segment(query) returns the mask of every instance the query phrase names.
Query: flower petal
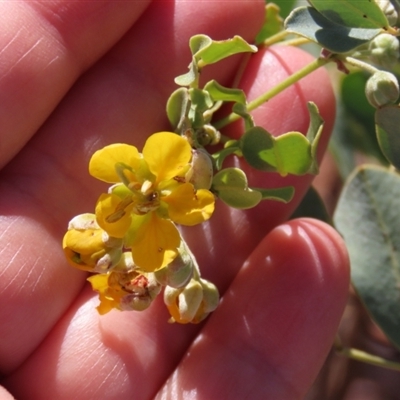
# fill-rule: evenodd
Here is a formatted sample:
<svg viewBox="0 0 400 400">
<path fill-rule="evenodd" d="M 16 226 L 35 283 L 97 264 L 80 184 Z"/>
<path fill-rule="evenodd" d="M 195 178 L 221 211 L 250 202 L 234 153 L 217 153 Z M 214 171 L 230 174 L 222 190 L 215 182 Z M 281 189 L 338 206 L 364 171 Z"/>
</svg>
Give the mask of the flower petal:
<svg viewBox="0 0 400 400">
<path fill-rule="evenodd" d="M 106 252 L 104 243 L 102 237 L 102 229 L 89 229 L 83 230 L 71 229 L 66 232 L 63 239 L 63 249 L 69 263 L 75 267 L 87 271 L 93 271 L 94 268 L 97 262 Z"/>
<path fill-rule="evenodd" d="M 109 274 L 96 274 L 86 278 L 91 284 L 93 290 L 99 293 L 100 304 L 96 307 L 100 315 L 106 314 L 114 308 L 119 310 L 120 295 L 115 298 L 108 293 L 110 290 L 108 282 Z"/>
<path fill-rule="evenodd" d="M 168 204 L 168 213 L 171 220 L 177 223 L 190 226 L 198 224 L 207 220 L 210 218 L 214 210 L 215 200 L 214 195 L 209 191 L 205 189 L 195 190 L 192 184 L 186 183 L 181 185 L 170 194 L 162 199 L 164 201 Z"/>
<path fill-rule="evenodd" d="M 110 235 L 110 236 L 118 238 L 123 238 L 131 223 L 131 211 L 133 207 L 133 203 L 127 204 L 123 203 L 128 203 L 127 201 L 114 194 L 102 194 L 97 203 L 95 211 L 98 225 Z"/>
<path fill-rule="evenodd" d="M 121 180 L 115 169 L 116 164 L 123 164 L 134 170 L 138 170 L 140 167 L 140 163 L 141 157 L 136 147 L 125 144 L 112 144 L 97 151 L 93 154 L 89 163 L 89 173 L 96 178 L 109 183 L 113 183 L 120 182 Z"/>
<path fill-rule="evenodd" d="M 175 259 L 178 254 L 178 250 L 181 240 L 180 235 L 175 225 L 170 221 L 159 218 L 154 211 L 141 218 L 143 222 L 137 227 L 131 247 L 133 260 L 139 269 L 145 272 L 152 272 L 164 267 Z"/>
<path fill-rule="evenodd" d="M 143 149 L 143 156 L 150 170 L 157 178 L 157 183 L 162 181 L 171 179 L 175 177 L 186 173 L 191 156 L 191 147 L 187 140 L 177 134 L 169 132 L 160 132 L 152 135 L 148 138 Z"/>
</svg>

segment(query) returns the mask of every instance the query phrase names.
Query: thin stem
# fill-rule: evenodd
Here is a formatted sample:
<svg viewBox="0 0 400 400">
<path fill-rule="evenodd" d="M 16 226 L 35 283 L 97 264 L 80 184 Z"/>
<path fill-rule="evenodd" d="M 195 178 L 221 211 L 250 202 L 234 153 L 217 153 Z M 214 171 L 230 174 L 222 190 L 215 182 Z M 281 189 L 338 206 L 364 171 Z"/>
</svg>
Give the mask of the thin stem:
<svg viewBox="0 0 400 400">
<path fill-rule="evenodd" d="M 303 78 L 322 66 L 332 61 L 332 60 L 325 58 L 318 58 L 298 71 L 291 75 L 287 78 L 271 89 L 247 104 L 247 111 L 250 112 L 280 93 L 287 88 L 296 83 Z M 240 117 L 238 114 L 232 113 L 226 117 L 218 121 L 213 124 L 216 129 L 220 129 L 225 126 L 239 119 Z"/>
<path fill-rule="evenodd" d="M 345 57 L 340 59 L 343 61 L 351 65 L 365 70 L 372 74 L 373 74 L 379 71 L 378 69 L 367 63 L 358 59 L 351 57 Z"/>
<path fill-rule="evenodd" d="M 387 360 L 381 357 L 374 355 L 368 353 L 357 349 L 343 347 L 336 349 L 338 353 L 349 358 L 366 363 L 372 365 L 388 369 L 394 370 L 400 372 L 400 363 L 395 362 Z"/>
<path fill-rule="evenodd" d="M 296 38 L 284 41 L 280 43 L 278 43 L 278 45 L 293 46 L 299 46 L 305 44 L 311 43 L 311 41 L 309 39 L 300 37 L 298 38 Z"/>
<path fill-rule="evenodd" d="M 261 43 L 262 46 L 270 46 L 274 44 L 283 40 L 283 39 L 290 33 L 285 30 L 283 30 L 271 36 Z"/>
</svg>

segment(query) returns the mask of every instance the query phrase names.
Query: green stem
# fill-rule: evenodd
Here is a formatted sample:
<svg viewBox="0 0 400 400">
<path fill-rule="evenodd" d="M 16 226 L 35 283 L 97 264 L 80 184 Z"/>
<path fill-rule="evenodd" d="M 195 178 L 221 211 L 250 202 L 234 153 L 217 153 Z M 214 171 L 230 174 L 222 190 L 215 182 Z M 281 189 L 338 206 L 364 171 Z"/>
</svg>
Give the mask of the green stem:
<svg viewBox="0 0 400 400">
<path fill-rule="evenodd" d="M 290 33 L 285 30 L 283 30 L 271 36 L 261 43 L 262 46 L 270 46 L 274 44 L 283 40 L 283 39 Z"/>
<path fill-rule="evenodd" d="M 394 370 L 400 372 L 400 363 L 395 362 L 387 360 L 383 358 L 357 349 L 351 348 L 344 348 L 337 350 L 339 354 L 346 356 L 346 357 L 372 365 L 388 369 Z"/>
<path fill-rule="evenodd" d="M 280 43 L 278 43 L 278 45 L 291 46 L 295 47 L 298 46 L 305 44 L 311 43 L 311 41 L 309 39 L 300 37 L 301 38 L 296 38 L 284 41 Z"/>
<path fill-rule="evenodd" d="M 247 104 L 247 111 L 252 111 L 283 91 L 287 88 L 296 83 L 303 78 L 319 68 L 332 61 L 332 60 L 325 58 L 318 58 L 298 71 L 291 75 L 287 78 L 271 89 Z M 240 117 L 238 114 L 232 113 L 226 117 L 218 121 L 213 124 L 216 129 L 220 129 L 229 124 L 239 119 Z"/>
<path fill-rule="evenodd" d="M 374 73 L 379 71 L 378 69 L 367 63 L 355 58 L 351 57 L 345 57 L 340 59 L 342 60 L 342 61 L 351 65 L 365 70 L 371 74 L 375 74 Z"/>
</svg>

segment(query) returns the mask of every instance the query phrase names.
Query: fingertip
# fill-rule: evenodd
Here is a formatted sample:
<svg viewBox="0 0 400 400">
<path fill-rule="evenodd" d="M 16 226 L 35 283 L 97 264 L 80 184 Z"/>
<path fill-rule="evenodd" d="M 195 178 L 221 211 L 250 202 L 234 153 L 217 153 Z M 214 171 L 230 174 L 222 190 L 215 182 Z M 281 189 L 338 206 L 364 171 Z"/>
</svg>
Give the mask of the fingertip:
<svg viewBox="0 0 400 400">
<path fill-rule="evenodd" d="M 313 254 L 315 260 L 326 274 L 331 268 L 334 273 L 338 274 L 338 278 L 342 281 L 347 292 L 349 281 L 349 258 L 347 249 L 343 239 L 335 228 L 323 221 L 311 218 L 297 218 L 289 221 L 275 228 L 270 235 L 272 236 L 278 232 L 282 232 L 287 235 L 298 235 L 298 239 L 294 238 L 294 246 L 298 243 L 302 246 L 305 242 L 307 247 Z"/>
<path fill-rule="evenodd" d="M 201 389 L 205 398 L 215 398 L 222 386 L 228 388 L 224 394 L 237 397 L 253 397 L 256 389 L 258 398 L 303 398 L 315 379 L 330 349 L 346 303 L 348 286 L 348 258 L 342 239 L 331 227 L 321 222 L 309 219 L 297 219 L 278 226 L 269 233 L 248 258 L 236 278 L 223 296 L 220 306 L 214 313 L 179 368 L 175 378 L 182 387 L 192 387 L 202 378 L 207 379 L 209 386 Z M 200 365 L 195 361 L 200 358 L 212 360 L 212 364 Z"/>
</svg>

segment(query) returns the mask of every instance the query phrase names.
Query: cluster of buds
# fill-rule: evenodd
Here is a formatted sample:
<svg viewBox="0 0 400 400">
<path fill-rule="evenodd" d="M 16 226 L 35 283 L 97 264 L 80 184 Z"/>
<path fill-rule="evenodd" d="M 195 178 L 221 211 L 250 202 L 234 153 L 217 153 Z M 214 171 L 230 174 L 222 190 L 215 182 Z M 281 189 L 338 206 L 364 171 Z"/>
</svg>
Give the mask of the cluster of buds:
<svg viewBox="0 0 400 400">
<path fill-rule="evenodd" d="M 200 303 L 198 302 L 200 291 L 194 301 L 186 301 L 186 308 L 190 308 L 192 317 L 188 319 L 187 312 L 178 317 L 182 305 L 178 305 L 171 320 L 184 323 L 201 321 L 208 313 L 216 308 L 218 301 L 218 291 L 214 286 L 202 279 L 194 257 L 182 238 L 176 224 L 193 226 L 210 218 L 214 210 L 215 196 L 210 190 L 213 174 L 211 161 L 207 153 L 192 148 L 185 138 L 170 132 L 159 132 L 149 137 L 141 153 L 133 146 L 122 144 L 111 145 L 97 151 L 90 160 L 89 171 L 94 177 L 112 184 L 107 193 L 101 194 L 97 202 L 94 214 L 87 213 L 76 216 L 70 222 L 63 240 L 63 249 L 69 263 L 76 268 L 93 273 L 88 279 L 100 298 L 99 313 L 104 314 L 113 309 L 141 311 L 147 309 L 164 287 L 167 293 L 171 290 L 178 290 L 182 293 L 191 292 L 193 284 L 197 281 L 202 294 Z M 209 295 L 210 290 L 214 292 L 213 296 Z M 172 310 L 168 301 L 168 309 Z"/>
<path fill-rule="evenodd" d="M 95 214 L 83 214 L 75 217 L 69 224 L 68 230 L 63 239 L 63 246 L 65 254 L 70 263 L 80 269 L 94 273 L 88 279 L 95 291 L 99 293 L 100 305 L 96 308 L 101 315 L 115 309 L 122 311 L 142 311 L 148 308 L 165 286 L 164 301 L 171 315 L 170 322 L 189 323 L 199 323 L 211 312 L 215 310 L 219 301 L 219 295 L 216 286 L 201 277 L 194 257 L 183 240 L 178 250 L 179 254 L 172 262 L 164 267 L 153 272 L 142 272 L 134 263 L 131 252 L 123 251 L 122 240 L 117 238 L 112 238 L 96 224 Z"/>
</svg>

